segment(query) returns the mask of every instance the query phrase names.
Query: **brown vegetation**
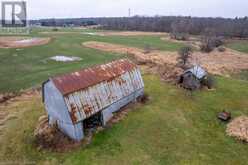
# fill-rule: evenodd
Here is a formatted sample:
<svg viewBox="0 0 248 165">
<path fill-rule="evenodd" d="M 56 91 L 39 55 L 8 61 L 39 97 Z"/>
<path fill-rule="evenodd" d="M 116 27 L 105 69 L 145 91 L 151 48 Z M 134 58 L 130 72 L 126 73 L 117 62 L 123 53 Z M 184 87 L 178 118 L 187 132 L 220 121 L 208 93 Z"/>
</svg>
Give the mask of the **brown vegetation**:
<svg viewBox="0 0 248 165">
<path fill-rule="evenodd" d="M 217 75 L 221 75 L 228 76 L 230 73 L 237 72 L 248 69 L 248 57 L 246 54 L 235 51 L 227 48 L 225 52 L 220 52 L 216 50 L 208 54 L 200 52 L 194 52 L 191 56 L 189 63 L 192 64 L 196 64 L 200 65 L 204 68 L 210 73 Z M 160 51 L 154 50 L 147 54 L 144 54 L 144 50 L 137 48 L 129 47 L 121 45 L 105 43 L 101 42 L 96 42 L 86 42 L 82 44 L 85 46 L 91 48 L 98 49 L 103 51 L 119 53 L 131 55 L 135 58 L 138 64 L 150 64 L 150 66 L 157 66 L 155 67 L 161 66 L 165 67 L 166 72 L 169 72 L 173 73 L 172 70 L 175 70 L 178 56 L 177 52 L 172 52 Z M 171 68 L 170 72 L 168 68 Z"/>
<path fill-rule="evenodd" d="M 48 44 L 51 40 L 51 38 L 37 38 L 21 37 L 0 37 L 0 48 L 19 48 L 30 47 L 35 46 Z"/>
<path fill-rule="evenodd" d="M 46 116 L 41 116 L 39 119 L 38 124 L 34 132 L 34 135 L 36 139 L 36 141 L 35 141 L 38 148 L 39 149 L 46 149 L 58 152 L 63 152 L 68 151 L 81 145 L 81 142 L 76 142 L 70 139 L 61 132 L 59 130 L 56 125 L 53 126 L 49 125 L 48 121 L 48 117 L 45 115 Z"/>
<path fill-rule="evenodd" d="M 248 117 L 244 116 L 240 116 L 242 117 L 239 117 L 235 119 L 230 123 L 228 125 L 226 131 L 226 133 L 230 136 L 242 141 L 247 142 L 248 142 Z"/>
</svg>

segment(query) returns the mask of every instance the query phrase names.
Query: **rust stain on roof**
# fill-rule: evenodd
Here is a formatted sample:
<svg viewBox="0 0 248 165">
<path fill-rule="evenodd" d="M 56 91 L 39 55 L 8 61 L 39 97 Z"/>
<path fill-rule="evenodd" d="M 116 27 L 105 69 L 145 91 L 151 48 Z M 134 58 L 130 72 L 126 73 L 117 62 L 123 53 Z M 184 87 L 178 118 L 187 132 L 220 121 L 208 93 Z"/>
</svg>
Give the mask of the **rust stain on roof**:
<svg viewBox="0 0 248 165">
<path fill-rule="evenodd" d="M 104 81 L 107 81 L 119 76 L 136 68 L 136 65 L 129 60 L 127 59 L 123 59 L 115 61 L 114 61 L 110 63 L 93 67 L 92 68 L 84 69 L 79 71 L 64 75 L 52 78 L 51 80 L 53 81 L 55 85 L 62 94 L 65 95 L 72 93 L 76 91 L 81 90 L 86 88 L 97 84 Z"/>
</svg>

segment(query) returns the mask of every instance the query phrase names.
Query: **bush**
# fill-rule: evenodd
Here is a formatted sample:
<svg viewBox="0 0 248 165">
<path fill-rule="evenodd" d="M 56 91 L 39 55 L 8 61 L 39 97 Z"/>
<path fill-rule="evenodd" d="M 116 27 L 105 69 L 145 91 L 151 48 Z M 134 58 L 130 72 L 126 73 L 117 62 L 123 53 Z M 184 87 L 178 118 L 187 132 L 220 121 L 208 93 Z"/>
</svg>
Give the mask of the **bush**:
<svg viewBox="0 0 248 165">
<path fill-rule="evenodd" d="M 200 47 L 200 50 L 203 52 L 209 53 L 209 52 L 213 51 L 214 47 L 209 43 L 202 43 Z"/>
<path fill-rule="evenodd" d="M 146 44 L 144 48 L 144 54 L 147 54 L 151 52 L 152 50 L 151 46 L 148 44 Z"/>
<path fill-rule="evenodd" d="M 204 79 L 203 79 L 201 83 L 203 83 L 201 84 L 205 86 L 209 89 L 213 89 L 215 85 L 215 80 L 213 76 L 211 75 L 206 76 Z"/>
<path fill-rule="evenodd" d="M 218 48 L 218 51 L 221 52 L 225 52 L 226 51 L 225 47 L 222 47 L 222 46 Z"/>
<path fill-rule="evenodd" d="M 52 31 L 56 31 L 55 32 L 60 30 L 57 28 L 53 28 Z"/>
<path fill-rule="evenodd" d="M 182 64 L 182 66 L 185 66 L 188 61 L 189 58 L 193 51 L 192 47 L 188 46 L 184 46 L 186 47 L 182 47 L 179 51 L 178 54 L 179 52 L 179 59 L 178 57 L 179 63 L 180 64 Z"/>
<path fill-rule="evenodd" d="M 209 53 L 210 52 L 214 50 L 214 48 L 216 48 L 224 44 L 223 39 L 220 37 L 206 37 L 206 36 L 202 39 L 202 43 L 200 47 L 201 51 Z"/>
<path fill-rule="evenodd" d="M 171 39 L 179 40 L 184 41 L 188 40 L 188 35 L 185 33 L 171 33 L 170 36 Z"/>
<path fill-rule="evenodd" d="M 214 37 L 210 40 L 212 40 L 214 46 L 217 47 L 222 46 L 224 43 L 223 39 L 220 37 Z"/>
</svg>

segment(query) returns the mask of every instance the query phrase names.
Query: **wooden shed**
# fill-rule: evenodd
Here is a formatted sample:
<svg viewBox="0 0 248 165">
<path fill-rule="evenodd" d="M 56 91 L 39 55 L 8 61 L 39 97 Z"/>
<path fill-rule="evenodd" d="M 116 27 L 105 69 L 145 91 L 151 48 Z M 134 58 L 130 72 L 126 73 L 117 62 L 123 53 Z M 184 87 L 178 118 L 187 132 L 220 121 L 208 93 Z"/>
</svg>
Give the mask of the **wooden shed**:
<svg viewBox="0 0 248 165">
<path fill-rule="evenodd" d="M 99 118 L 99 122 L 104 125 L 110 120 L 114 112 L 118 111 L 122 107 L 137 99 L 140 96 L 144 94 L 144 85 L 140 71 L 136 65 L 127 59 L 121 59 L 123 60 L 114 61 L 107 64 L 101 65 L 60 76 L 51 78 L 47 81 L 43 83 L 42 91 L 43 95 L 43 101 L 45 105 L 45 108 L 49 116 L 49 124 L 57 124 L 60 130 L 71 138 L 78 141 L 84 138 L 85 123 L 89 122 L 91 118 Z"/>
<path fill-rule="evenodd" d="M 201 87 L 201 83 L 203 79 L 207 76 L 207 72 L 202 68 L 199 66 L 195 66 L 190 69 L 186 70 L 181 76 L 179 82 L 185 89 L 194 90 L 199 89 Z"/>
</svg>

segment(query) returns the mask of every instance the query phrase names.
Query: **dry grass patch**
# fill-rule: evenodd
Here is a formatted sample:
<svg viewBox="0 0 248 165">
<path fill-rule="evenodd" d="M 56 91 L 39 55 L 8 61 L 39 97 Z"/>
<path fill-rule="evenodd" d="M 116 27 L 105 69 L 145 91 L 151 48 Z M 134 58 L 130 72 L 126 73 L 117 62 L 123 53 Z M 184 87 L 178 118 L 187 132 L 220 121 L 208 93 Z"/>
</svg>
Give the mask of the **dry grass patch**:
<svg viewBox="0 0 248 165">
<path fill-rule="evenodd" d="M 35 46 L 48 44 L 51 40 L 51 38 L 38 38 L 22 37 L 0 37 L 0 48 L 19 48 L 30 47 Z"/>
<path fill-rule="evenodd" d="M 230 49 L 228 49 L 224 52 L 220 52 L 216 50 L 210 53 L 196 52 L 192 54 L 190 60 L 190 64 L 194 65 L 196 64 L 200 65 L 204 68 L 209 72 L 216 75 L 222 75 L 227 76 L 231 73 L 237 72 L 248 69 L 248 55 L 243 53 L 238 52 Z M 103 42 L 97 42 L 93 41 L 91 42 L 87 42 L 83 43 L 84 46 L 104 51 L 131 55 L 141 64 L 145 64 L 150 63 L 154 64 L 158 66 L 172 66 L 176 67 L 177 62 L 178 54 L 177 52 L 171 52 L 161 51 L 155 50 L 145 54 L 145 50 L 138 48 L 130 47 L 122 45 L 105 43 Z"/>
<path fill-rule="evenodd" d="M 241 116 L 235 119 L 230 123 L 228 125 L 226 131 L 226 133 L 230 136 L 242 141 L 247 142 L 248 142 L 248 117 L 246 116 Z"/>
</svg>

